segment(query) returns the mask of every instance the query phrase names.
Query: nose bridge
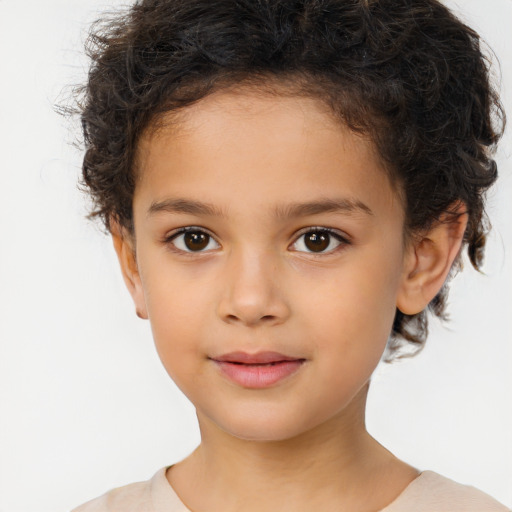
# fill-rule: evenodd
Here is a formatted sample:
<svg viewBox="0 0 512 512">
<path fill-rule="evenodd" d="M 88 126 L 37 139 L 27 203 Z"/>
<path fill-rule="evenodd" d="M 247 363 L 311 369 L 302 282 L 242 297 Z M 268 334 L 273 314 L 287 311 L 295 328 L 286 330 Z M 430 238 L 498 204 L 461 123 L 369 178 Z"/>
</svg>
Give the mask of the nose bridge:
<svg viewBox="0 0 512 512">
<path fill-rule="evenodd" d="M 223 320 L 231 322 L 237 321 L 248 325 L 252 325 L 262 322 L 281 322 L 286 318 L 288 311 L 279 284 L 279 257 L 269 249 L 246 246 L 233 248 L 226 261 L 226 271 L 224 275 L 223 292 L 219 307 L 219 313 Z"/>
</svg>

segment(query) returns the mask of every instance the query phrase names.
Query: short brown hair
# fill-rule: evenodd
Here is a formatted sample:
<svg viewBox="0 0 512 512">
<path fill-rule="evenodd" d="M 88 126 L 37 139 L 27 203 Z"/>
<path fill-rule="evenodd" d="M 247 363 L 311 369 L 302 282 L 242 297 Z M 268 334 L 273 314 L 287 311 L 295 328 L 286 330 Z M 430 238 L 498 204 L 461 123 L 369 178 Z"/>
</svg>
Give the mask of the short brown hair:
<svg viewBox="0 0 512 512">
<path fill-rule="evenodd" d="M 485 192 L 497 179 L 497 167 L 492 155 L 504 126 L 504 112 L 489 79 L 489 62 L 481 50 L 479 36 L 436 0 L 215 0 L 141 0 L 130 9 L 95 24 L 86 47 L 92 62 L 87 83 L 80 91 L 80 108 L 86 151 L 83 163 L 83 183 L 93 199 L 92 217 L 100 217 L 108 230 L 112 217 L 127 229 L 132 230 L 132 200 L 135 187 L 135 152 L 140 135 L 159 115 L 186 107 L 217 90 L 246 81 L 264 87 L 266 83 L 279 82 L 298 94 L 312 95 L 328 104 L 341 121 L 357 132 L 370 135 L 404 200 L 408 234 L 427 229 L 456 203 L 464 202 L 470 219 L 463 239 L 472 265 L 481 268 L 488 224 L 484 210 Z M 397 310 L 389 347 L 396 352 L 406 339 L 420 350 L 427 336 L 427 311 L 408 316 Z M 428 306 L 432 313 L 443 318 L 447 292 L 446 285 Z"/>
</svg>

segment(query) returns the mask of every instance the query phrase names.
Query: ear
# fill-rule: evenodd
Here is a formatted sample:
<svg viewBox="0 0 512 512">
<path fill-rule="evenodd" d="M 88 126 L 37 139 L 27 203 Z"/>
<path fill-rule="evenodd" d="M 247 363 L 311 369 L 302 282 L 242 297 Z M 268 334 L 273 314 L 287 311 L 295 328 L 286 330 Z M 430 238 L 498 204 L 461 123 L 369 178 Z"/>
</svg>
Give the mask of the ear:
<svg viewBox="0 0 512 512">
<path fill-rule="evenodd" d="M 126 231 L 116 220 L 110 220 L 110 229 L 114 247 L 117 254 L 124 280 L 134 302 L 137 316 L 143 319 L 148 319 L 148 315 L 145 300 L 142 284 L 136 260 L 133 236 Z"/>
<path fill-rule="evenodd" d="M 453 262 L 459 254 L 468 220 L 466 205 L 460 202 L 453 205 L 451 209 L 439 219 L 429 231 L 410 241 L 406 251 L 401 282 L 397 297 L 397 307 L 403 314 L 412 315 L 422 312 L 441 289 L 452 267 Z"/>
</svg>

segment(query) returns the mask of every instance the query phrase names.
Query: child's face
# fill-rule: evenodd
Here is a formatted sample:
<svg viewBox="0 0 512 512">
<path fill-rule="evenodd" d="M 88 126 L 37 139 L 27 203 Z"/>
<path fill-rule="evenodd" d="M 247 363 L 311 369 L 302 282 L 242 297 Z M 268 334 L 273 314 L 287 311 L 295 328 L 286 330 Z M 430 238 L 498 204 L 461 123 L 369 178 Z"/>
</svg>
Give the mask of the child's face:
<svg viewBox="0 0 512 512">
<path fill-rule="evenodd" d="M 345 422 L 350 401 L 361 391 L 379 361 L 391 329 L 403 274 L 403 208 L 370 143 L 339 125 L 312 99 L 247 94 L 218 93 L 187 109 L 178 126 L 168 126 L 142 140 L 139 149 L 140 176 L 134 199 L 135 244 L 138 272 L 134 273 L 132 293 L 139 311 L 150 318 L 157 350 L 170 376 L 196 406 L 200 422 L 242 438 L 259 440 L 286 439 L 329 422 Z M 273 366 L 274 370 L 217 362 L 224 355 L 235 352 L 252 354 L 273 351 L 293 359 Z M 187 227 L 193 227 L 192 234 L 172 236 Z M 340 204 L 338 209 L 324 207 L 326 201 Z"/>
</svg>

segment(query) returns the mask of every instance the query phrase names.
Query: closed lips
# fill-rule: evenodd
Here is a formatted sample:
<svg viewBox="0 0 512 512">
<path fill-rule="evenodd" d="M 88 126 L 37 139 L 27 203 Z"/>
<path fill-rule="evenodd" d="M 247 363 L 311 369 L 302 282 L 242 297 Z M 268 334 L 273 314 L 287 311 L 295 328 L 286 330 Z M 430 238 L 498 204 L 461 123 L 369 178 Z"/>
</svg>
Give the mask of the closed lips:
<svg viewBox="0 0 512 512">
<path fill-rule="evenodd" d="M 236 364 L 257 365 L 263 365 L 276 364 L 281 362 L 294 361 L 304 361 L 304 359 L 285 355 L 275 352 L 262 352 L 254 354 L 251 354 L 243 352 L 233 352 L 222 356 L 211 358 L 214 360 L 220 362 L 224 362 Z"/>
<path fill-rule="evenodd" d="M 242 387 L 255 389 L 260 388 L 267 388 L 272 386 L 296 373 L 305 361 L 305 359 L 288 356 L 274 352 L 262 352 L 255 354 L 250 354 L 243 352 L 235 352 L 211 359 L 216 364 L 223 375 L 231 381 Z"/>
</svg>

